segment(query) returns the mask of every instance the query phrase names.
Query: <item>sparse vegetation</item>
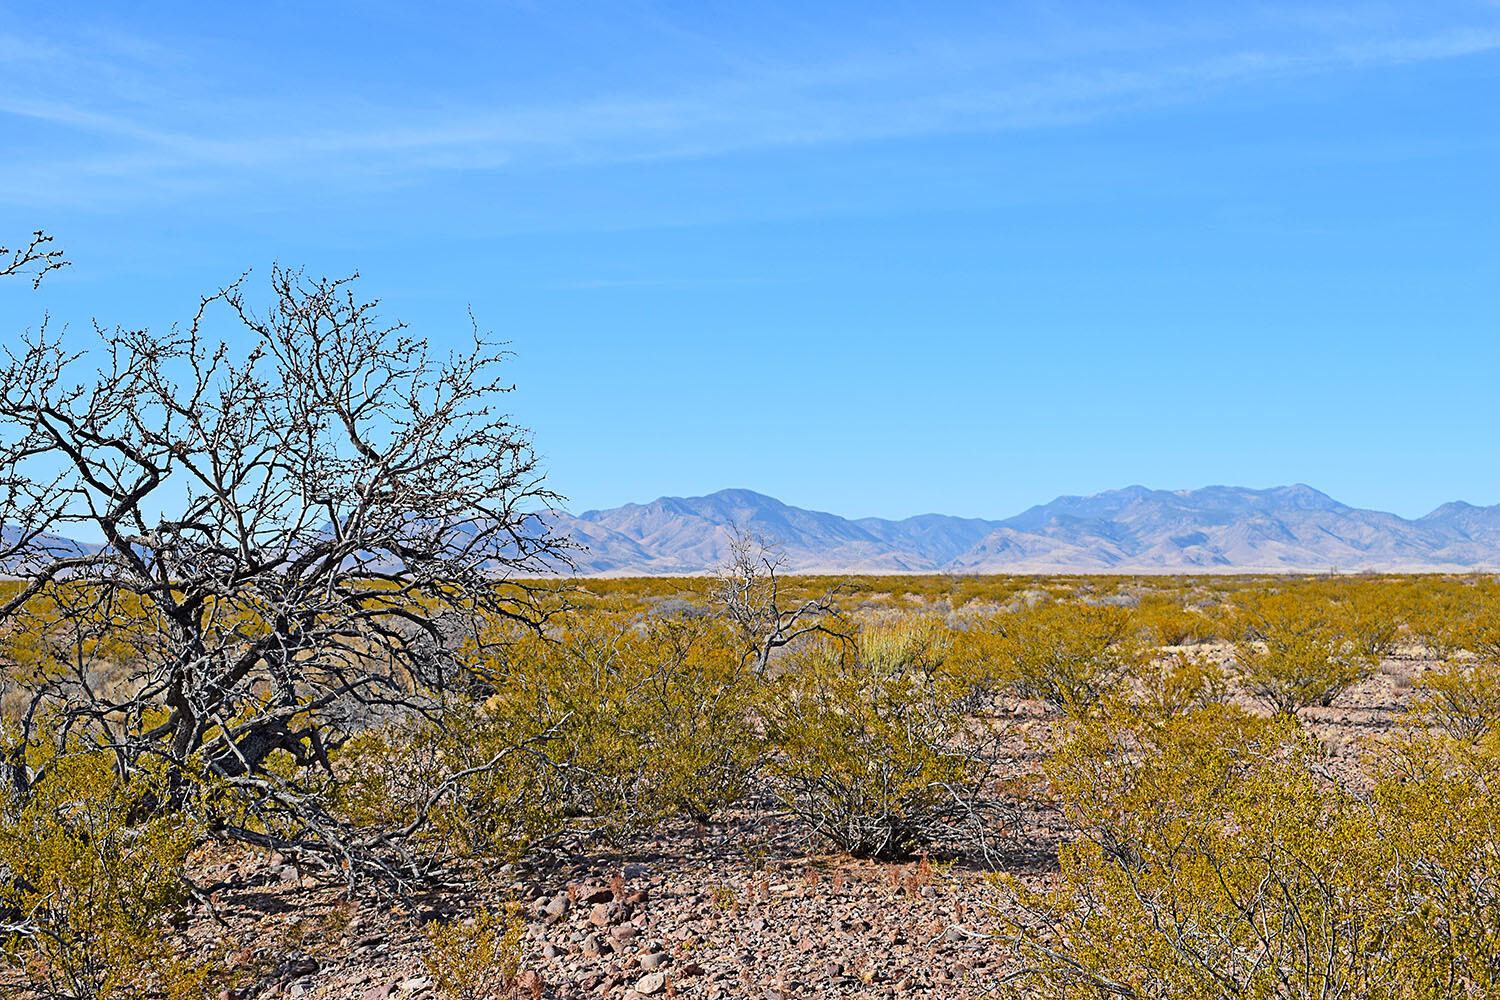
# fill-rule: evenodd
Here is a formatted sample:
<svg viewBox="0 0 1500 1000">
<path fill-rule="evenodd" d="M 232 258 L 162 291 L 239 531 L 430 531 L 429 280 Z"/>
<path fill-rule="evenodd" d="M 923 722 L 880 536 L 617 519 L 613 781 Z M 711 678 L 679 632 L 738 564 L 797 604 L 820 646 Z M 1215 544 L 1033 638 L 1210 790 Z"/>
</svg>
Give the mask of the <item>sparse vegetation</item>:
<svg viewBox="0 0 1500 1000">
<path fill-rule="evenodd" d="M 464 920 L 428 923 L 425 935 L 430 946 L 422 962 L 438 992 L 452 1000 L 507 1000 L 524 996 L 520 982 L 521 947 L 524 924 L 516 905 L 497 910 L 485 909 Z"/>
<path fill-rule="evenodd" d="M 218 917 L 193 852 L 257 848 L 266 880 L 379 898 L 415 928 L 433 896 L 676 829 L 698 837 L 749 812 L 775 819 L 733 841 L 751 877 L 703 883 L 701 908 L 728 921 L 787 893 L 843 893 L 847 876 L 819 851 L 874 860 L 890 898 L 934 893 L 968 862 L 1001 868 L 996 918 L 1020 963 L 1003 985 L 1020 996 L 1416 997 L 1500 994 L 1500 870 L 1494 851 L 1500 798 L 1500 586 L 1482 577 L 869 577 L 846 580 L 786 577 L 773 548 L 736 535 L 731 563 L 715 580 L 541 580 L 564 550 L 536 526 L 542 488 L 523 432 L 489 413 L 490 354 L 433 363 L 399 328 L 381 325 L 346 285 L 275 271 L 272 313 L 257 317 L 236 285 L 212 298 L 261 345 L 246 365 L 232 365 L 193 328 L 163 339 L 121 332 L 103 343 L 113 361 L 88 390 L 66 387 L 77 361 L 45 332 L 20 347 L 0 376 L 1 555 L 17 578 L 0 584 L 0 942 L 15 984 L 73 1000 L 214 995 L 250 969 L 289 982 L 348 920 L 281 920 L 274 955 L 184 945 L 185 929 Z M 600 928 L 647 901 L 621 871 L 607 882 L 514 906 L 468 898 L 459 919 L 426 919 L 420 945 L 431 984 L 453 998 L 537 995 L 545 984 L 522 969 L 528 919 L 542 926 L 593 900 Z M 1357 741 L 1330 723 L 1359 692 L 1384 685 Z M 40 277 L 62 264 L 40 237 L 0 269 Z M 72 548 L 51 535 L 86 520 L 105 546 Z M 156 499 L 171 476 L 187 478 L 172 518 Z M 1053 825 L 1017 846 L 1019 812 Z M 774 846 L 778 824 L 797 831 L 796 861 Z M 873 984 L 878 971 L 862 963 L 840 973 Z M 652 990 L 677 989 L 661 971 Z"/>
</svg>

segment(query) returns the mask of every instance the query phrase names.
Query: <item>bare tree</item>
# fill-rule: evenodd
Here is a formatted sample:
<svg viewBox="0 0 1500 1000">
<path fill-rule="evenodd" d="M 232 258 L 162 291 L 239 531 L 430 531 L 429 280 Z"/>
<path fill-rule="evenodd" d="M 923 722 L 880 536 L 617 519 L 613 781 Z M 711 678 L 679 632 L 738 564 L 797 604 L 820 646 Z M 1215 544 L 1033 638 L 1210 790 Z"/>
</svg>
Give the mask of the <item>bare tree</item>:
<svg viewBox="0 0 1500 1000">
<path fill-rule="evenodd" d="M 758 677 L 766 674 L 773 652 L 807 635 L 820 634 L 841 639 L 847 638 L 848 625 L 835 599 L 840 588 L 836 586 L 816 597 L 788 601 L 781 575 L 786 556 L 776 545 L 735 525 L 728 526 L 730 556 L 713 578 L 709 598 L 734 622 L 745 642 L 745 662 L 753 663 Z"/>
<path fill-rule="evenodd" d="M 27 333 L 0 357 L 0 510 L 6 567 L 25 581 L 0 604 L 0 625 L 39 646 L 26 679 L 31 695 L 7 770 L 14 795 L 39 778 L 33 747 L 87 741 L 112 748 L 125 778 L 155 757 L 184 798 L 199 776 L 249 802 L 281 840 L 349 874 L 372 862 L 330 824 L 317 801 L 277 778 L 267 761 L 280 750 L 305 769 L 332 771 L 328 753 L 365 721 L 394 711 L 434 712 L 445 692 L 469 678 L 497 621 L 538 628 L 554 606 L 526 576 L 566 563 L 566 543 L 550 534 L 544 514 L 558 499 L 544 486 L 528 433 L 492 408 L 513 387 L 498 377 L 506 353 L 477 331 L 464 351 L 441 357 L 356 293 L 354 278 L 329 280 L 278 267 L 270 272 L 270 308 L 256 310 L 241 279 L 202 300 L 189 326 L 164 333 L 95 327 L 86 348 L 70 335 Z M 40 234 L 10 269 L 58 267 Z M 229 834 L 267 843 L 277 839 L 226 820 Z M 221 322 L 233 333 L 211 341 L 208 328 Z"/>
<path fill-rule="evenodd" d="M 43 277 L 52 271 L 68 266 L 69 262 L 65 260 L 63 251 L 49 246 L 54 240 L 42 231 L 33 232 L 26 245 L 15 249 L 0 246 L 0 277 L 10 277 L 31 272 L 33 276 L 33 289 L 39 288 Z"/>
</svg>

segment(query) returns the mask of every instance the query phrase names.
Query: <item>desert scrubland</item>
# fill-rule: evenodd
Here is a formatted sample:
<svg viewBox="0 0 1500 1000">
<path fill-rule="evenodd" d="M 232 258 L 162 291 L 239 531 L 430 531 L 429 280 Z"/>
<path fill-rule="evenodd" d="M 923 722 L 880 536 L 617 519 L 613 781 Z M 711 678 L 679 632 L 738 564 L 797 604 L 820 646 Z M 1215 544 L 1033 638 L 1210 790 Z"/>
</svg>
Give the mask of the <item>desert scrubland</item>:
<svg viewBox="0 0 1500 1000">
<path fill-rule="evenodd" d="M 1493 995 L 1499 982 L 1500 582 L 1484 575 L 789 577 L 777 545 L 728 527 L 727 557 L 713 577 L 612 579 L 546 573 L 579 550 L 547 516 L 557 508 L 525 430 L 503 415 L 505 349 L 478 331 L 463 351 L 433 351 L 344 280 L 273 267 L 265 302 L 243 277 L 203 299 L 191 323 L 162 334 L 100 325 L 82 339 L 43 326 L 10 345 L 0 366 L 0 970 L 6 994 L 79 1000 L 602 996 L 1433 997 Z M 0 275 L 39 281 L 67 264 L 43 233 L 0 257 Z"/>
<path fill-rule="evenodd" d="M 1500 1000 L 1500 0 L 1251 3 L 945 2 L 0 3 L 0 1000 Z"/>
<path fill-rule="evenodd" d="M 496 615 L 482 622 L 483 645 L 453 658 L 464 682 L 423 691 L 423 678 L 397 670 L 410 708 L 317 700 L 310 685 L 283 720 L 290 738 L 241 781 L 207 767 L 213 733 L 185 766 L 139 749 L 171 710 L 166 700 L 96 717 L 74 711 L 91 692 L 125 703 L 158 654 L 148 601 L 81 628 L 69 609 L 98 606 L 65 580 L 34 594 L 3 637 L 9 783 L 0 830 L 0 898 L 11 989 L 74 997 L 908 996 L 1417 997 L 1492 995 L 1500 978 L 1495 822 L 1500 810 L 1500 582 L 1474 576 L 777 578 L 773 552 L 745 546 L 746 560 L 713 579 L 580 580 L 531 585 L 541 624 Z M 69 719 L 46 740 L 19 738 L 26 715 Z M 249 607 L 234 610 L 238 628 L 257 631 Z"/>
</svg>

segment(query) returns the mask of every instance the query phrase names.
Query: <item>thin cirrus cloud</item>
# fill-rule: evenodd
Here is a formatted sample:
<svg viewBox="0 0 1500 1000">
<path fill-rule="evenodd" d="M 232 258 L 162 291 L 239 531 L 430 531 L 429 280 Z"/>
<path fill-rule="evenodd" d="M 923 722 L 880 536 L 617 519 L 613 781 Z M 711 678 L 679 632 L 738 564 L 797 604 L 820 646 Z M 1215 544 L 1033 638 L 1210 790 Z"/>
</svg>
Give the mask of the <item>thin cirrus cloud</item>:
<svg viewBox="0 0 1500 1000">
<path fill-rule="evenodd" d="M 1481 26 L 1388 37 L 1314 36 L 1311 40 L 1207 52 L 1179 45 L 1128 48 L 1108 58 L 986 59 L 984 45 L 948 46 L 953 56 L 942 61 L 905 57 L 829 60 L 821 66 L 760 64 L 673 91 L 517 107 L 394 108 L 351 97 L 329 97 L 315 113 L 288 97 L 217 100 L 202 73 L 179 62 L 147 71 L 140 53 L 124 43 L 88 57 L 63 47 L 0 38 L 12 79 L 0 78 L 0 123 L 31 123 L 32 142 L 23 134 L 0 171 L 0 198 L 28 202 L 112 202 L 189 196 L 256 184 L 334 177 L 344 184 L 395 185 L 437 171 L 592 165 L 721 156 L 771 149 L 1052 127 L 1088 122 L 1143 109 L 1206 100 L 1216 93 L 1286 78 L 1459 58 L 1500 49 L 1500 27 Z M 117 94 L 114 107 L 99 95 Z"/>
</svg>

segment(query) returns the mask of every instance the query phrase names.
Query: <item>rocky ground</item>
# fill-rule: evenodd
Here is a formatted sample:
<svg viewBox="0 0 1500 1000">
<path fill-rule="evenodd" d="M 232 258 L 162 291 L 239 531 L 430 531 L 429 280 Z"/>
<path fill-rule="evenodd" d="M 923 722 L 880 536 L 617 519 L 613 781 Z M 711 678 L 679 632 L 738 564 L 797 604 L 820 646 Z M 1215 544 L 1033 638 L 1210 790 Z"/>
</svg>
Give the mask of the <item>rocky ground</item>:
<svg viewBox="0 0 1500 1000">
<path fill-rule="evenodd" d="M 558 998 L 668 996 L 715 998 L 874 997 L 981 997 L 994 986 L 1012 961 L 1007 944 L 989 934 L 1000 898 L 986 866 L 953 855 L 892 865 L 855 861 L 825 852 L 795 826 L 780 821 L 768 806 L 743 810 L 708 824 L 672 822 L 615 849 L 541 859 L 530 864 L 464 874 L 413 910 L 344 902 L 336 891 L 314 886 L 277 855 L 207 849 L 197 860 L 195 878 L 213 902 L 214 915 L 199 917 L 190 933 L 205 954 L 220 948 L 247 973 L 234 999 L 437 1000 L 424 962 L 424 921 L 462 919 L 479 908 L 514 899 L 525 909 L 522 995 Z M 1352 767 L 1364 751 L 1361 737 L 1386 729 L 1403 707 L 1410 677 L 1424 666 L 1418 653 L 1404 653 L 1387 660 L 1380 671 L 1327 709 L 1310 711 L 1309 722 L 1342 767 Z M 1034 804 L 1017 816 L 1000 867 L 1035 884 L 1048 880 L 1061 830 L 1057 814 Z M 1016 776 L 1035 770 L 1037 745 L 1051 724 L 1037 704 L 1004 705 L 1012 720 Z"/>
<path fill-rule="evenodd" d="M 991 985 L 1005 962 L 1005 949 L 986 935 L 994 893 L 984 869 L 947 860 L 886 865 L 807 853 L 798 833 L 763 813 L 749 812 L 709 825 L 674 823 L 619 851 L 566 858 L 528 870 L 503 869 L 436 899 L 416 914 L 350 906 L 301 882 L 294 868 L 252 855 L 203 873 L 223 879 L 213 898 L 226 925 L 213 935 L 243 941 L 230 958 L 248 964 L 277 960 L 240 993 L 241 997 L 424 998 L 432 988 L 420 957 L 423 919 L 461 919 L 476 907 L 512 897 L 523 902 L 527 919 L 523 979 L 541 997 L 665 996 L 790 998 L 823 994 L 870 997 L 978 995 Z"/>
</svg>

